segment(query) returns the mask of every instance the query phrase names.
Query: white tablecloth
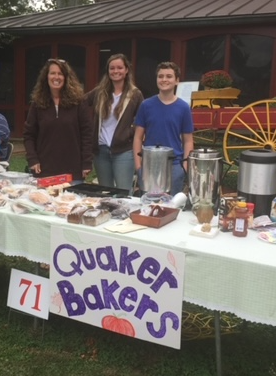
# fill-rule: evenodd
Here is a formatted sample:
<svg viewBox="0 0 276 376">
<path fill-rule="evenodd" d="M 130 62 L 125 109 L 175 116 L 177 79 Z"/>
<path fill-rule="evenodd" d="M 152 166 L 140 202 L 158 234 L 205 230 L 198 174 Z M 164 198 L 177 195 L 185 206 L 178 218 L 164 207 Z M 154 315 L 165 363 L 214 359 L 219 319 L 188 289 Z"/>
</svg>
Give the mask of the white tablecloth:
<svg viewBox="0 0 276 376">
<path fill-rule="evenodd" d="M 268 324 L 276 325 L 276 245 L 264 243 L 257 238 L 257 232 L 250 230 L 247 238 L 238 238 L 229 233 L 219 232 L 216 237 L 209 239 L 189 235 L 190 230 L 195 226 L 191 222 L 195 218 L 191 212 L 180 212 L 178 218 L 169 224 L 159 229 L 149 228 L 125 234 L 111 233 L 104 229 L 106 224 L 96 227 L 69 224 L 63 219 L 53 216 L 46 216 L 29 214 L 25 215 L 16 215 L 8 209 L 0 209 L 0 252 L 10 256 L 23 256 L 30 260 L 37 262 L 49 262 L 50 254 L 50 224 L 66 226 L 77 231 L 79 228 L 98 233 L 111 238 L 124 237 L 143 244 L 152 244 L 166 246 L 170 249 L 178 250 L 186 253 L 184 296 L 182 300 L 201 305 L 210 309 L 231 312 L 247 320 Z"/>
</svg>

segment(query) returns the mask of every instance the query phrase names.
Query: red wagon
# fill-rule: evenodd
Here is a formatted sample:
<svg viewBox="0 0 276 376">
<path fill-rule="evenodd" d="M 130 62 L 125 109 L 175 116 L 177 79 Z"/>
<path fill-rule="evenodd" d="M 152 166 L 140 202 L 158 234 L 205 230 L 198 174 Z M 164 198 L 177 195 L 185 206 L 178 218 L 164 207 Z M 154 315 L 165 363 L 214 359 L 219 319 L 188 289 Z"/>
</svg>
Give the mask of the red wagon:
<svg viewBox="0 0 276 376">
<path fill-rule="evenodd" d="M 245 107 L 221 107 L 217 106 L 213 107 L 193 107 L 192 111 L 195 129 L 194 139 L 196 144 L 209 143 L 213 145 L 216 143 L 217 137 L 219 131 L 224 133 L 223 138 L 223 151 L 225 160 L 229 163 L 233 163 L 239 152 L 248 149 L 269 149 L 276 151 L 276 99 L 268 99 L 255 102 L 250 104 Z"/>
</svg>

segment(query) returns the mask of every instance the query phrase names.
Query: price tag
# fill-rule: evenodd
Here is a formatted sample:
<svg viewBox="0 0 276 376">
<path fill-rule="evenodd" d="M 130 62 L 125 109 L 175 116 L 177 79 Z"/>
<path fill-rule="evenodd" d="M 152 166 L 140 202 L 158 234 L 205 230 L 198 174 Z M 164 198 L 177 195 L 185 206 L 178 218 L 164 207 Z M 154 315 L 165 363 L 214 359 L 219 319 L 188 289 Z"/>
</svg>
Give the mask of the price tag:
<svg viewBox="0 0 276 376">
<path fill-rule="evenodd" d="M 12 269 L 11 272 L 9 288 L 8 295 L 7 305 L 12 308 L 43 319 L 48 319 L 49 314 L 50 296 L 50 284 L 48 278 L 43 277 L 29 273 L 14 269 Z"/>
</svg>

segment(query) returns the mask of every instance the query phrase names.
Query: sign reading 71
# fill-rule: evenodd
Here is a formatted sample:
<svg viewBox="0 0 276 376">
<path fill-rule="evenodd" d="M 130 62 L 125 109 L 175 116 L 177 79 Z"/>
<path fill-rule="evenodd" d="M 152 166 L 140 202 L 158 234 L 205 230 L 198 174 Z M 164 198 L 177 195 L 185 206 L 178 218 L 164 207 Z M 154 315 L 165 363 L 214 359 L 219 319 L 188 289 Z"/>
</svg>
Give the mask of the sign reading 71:
<svg viewBox="0 0 276 376">
<path fill-rule="evenodd" d="M 49 286 L 50 286 L 48 278 L 43 277 L 33 274 L 14 269 L 12 269 L 11 272 L 8 296 L 7 305 L 11 308 L 40 318 L 47 319 L 49 315 L 50 291 Z"/>
</svg>

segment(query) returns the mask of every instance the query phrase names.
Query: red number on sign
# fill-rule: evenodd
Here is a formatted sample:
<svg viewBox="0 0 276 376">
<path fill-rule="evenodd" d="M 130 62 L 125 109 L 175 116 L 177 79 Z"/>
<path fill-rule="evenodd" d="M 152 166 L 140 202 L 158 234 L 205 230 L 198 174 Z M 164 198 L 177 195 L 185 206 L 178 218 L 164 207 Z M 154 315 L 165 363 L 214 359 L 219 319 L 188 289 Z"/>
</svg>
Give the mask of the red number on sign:
<svg viewBox="0 0 276 376">
<path fill-rule="evenodd" d="M 37 291 L 36 295 L 35 304 L 32 308 L 36 310 L 41 311 L 41 309 L 39 307 L 40 300 L 41 294 L 41 284 L 33 286 L 35 287 Z"/>
<path fill-rule="evenodd" d="M 20 287 L 21 285 L 25 285 L 27 286 L 21 297 L 20 302 L 20 303 L 22 306 L 24 305 L 27 294 L 32 284 L 32 281 L 28 280 L 22 278 L 20 283 Z M 36 293 L 35 304 L 32 308 L 36 310 L 41 311 L 41 310 L 39 307 L 40 300 L 41 296 L 41 284 L 33 286 L 36 288 Z"/>
<path fill-rule="evenodd" d="M 24 305 L 25 301 L 28 291 L 31 286 L 32 282 L 28 280 L 24 279 L 21 279 L 20 286 L 23 284 L 23 285 L 27 285 L 27 286 L 21 297 L 20 302 L 21 305 Z"/>
</svg>

